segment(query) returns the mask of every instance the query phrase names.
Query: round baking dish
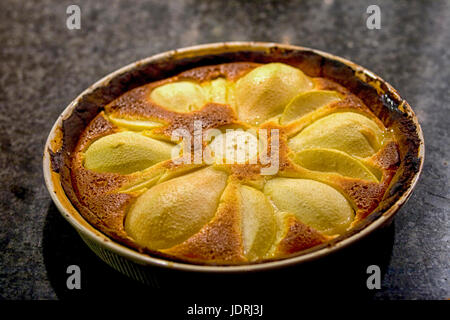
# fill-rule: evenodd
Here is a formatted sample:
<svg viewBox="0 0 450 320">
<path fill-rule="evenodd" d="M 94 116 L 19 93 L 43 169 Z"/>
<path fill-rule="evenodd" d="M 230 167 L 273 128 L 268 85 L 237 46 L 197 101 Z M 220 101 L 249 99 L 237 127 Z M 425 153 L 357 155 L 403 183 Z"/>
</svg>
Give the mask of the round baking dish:
<svg viewBox="0 0 450 320">
<path fill-rule="evenodd" d="M 94 84 L 78 96 L 62 113 L 55 123 L 48 137 L 44 150 L 43 165 L 45 183 L 54 202 L 64 217 L 76 230 L 84 241 L 101 259 L 114 268 L 132 278 L 148 284 L 155 284 L 154 271 L 155 267 L 195 272 L 214 273 L 235 273 L 270 270 L 299 264 L 325 256 L 351 244 L 390 222 L 395 214 L 408 199 L 419 177 L 423 165 L 424 155 L 424 142 L 422 132 L 416 117 L 408 103 L 386 82 L 368 70 L 347 60 L 323 52 L 302 47 L 272 43 L 248 42 L 227 42 L 190 47 L 163 53 L 135 62 L 108 75 Z M 210 65 L 237 61 L 249 61 L 262 63 L 275 62 L 293 63 L 299 65 L 306 74 L 311 73 L 329 78 L 343 85 L 363 100 L 386 125 L 394 127 L 399 138 L 401 164 L 379 207 L 353 229 L 330 242 L 293 255 L 284 259 L 252 264 L 229 266 L 199 265 L 166 260 L 136 251 L 109 238 L 89 224 L 81 215 L 66 196 L 59 171 L 63 165 L 63 158 L 68 157 L 74 144 L 70 138 L 78 137 L 77 133 L 108 103 L 127 91 L 143 84 L 168 77 L 197 66 Z"/>
</svg>

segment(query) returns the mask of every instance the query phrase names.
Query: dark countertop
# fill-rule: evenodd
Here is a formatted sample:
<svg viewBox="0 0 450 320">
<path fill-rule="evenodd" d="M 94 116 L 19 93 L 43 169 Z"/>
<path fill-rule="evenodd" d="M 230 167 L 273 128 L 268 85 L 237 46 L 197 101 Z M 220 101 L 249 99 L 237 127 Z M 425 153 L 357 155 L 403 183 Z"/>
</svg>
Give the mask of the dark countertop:
<svg viewBox="0 0 450 320">
<path fill-rule="evenodd" d="M 450 1 L 257 1 L 50 1 L 23 1 L 3 0 L 0 4 L 0 246 L 0 299 L 49 299 L 83 297 L 123 288 L 128 292 L 155 292 L 128 279 L 111 269 L 90 252 L 76 233 L 60 215 L 50 199 L 43 182 L 41 158 L 46 137 L 59 114 L 80 92 L 105 75 L 129 63 L 163 51 L 196 44 L 237 40 L 270 41 L 288 43 L 319 49 L 347 58 L 366 67 L 390 82 L 413 107 L 423 128 L 426 144 L 426 159 L 421 179 L 408 203 L 402 208 L 389 228 L 372 238 L 361 248 L 338 255 L 327 263 L 303 273 L 322 290 L 340 293 L 345 296 L 381 299 L 450 299 L 450 269 L 449 254 L 450 232 L 449 148 L 450 108 Z M 65 289 L 66 269 L 69 264 L 79 264 L 84 276 L 82 290 L 75 292 Z M 383 274 L 381 289 L 367 293 L 365 267 L 371 264 L 379 264 Z M 81 30 L 67 30 L 66 25 L 66 7 L 73 2 L 81 7 Z M 381 30 L 371 30 L 366 27 L 367 7 L 377 3 L 381 9 Z M 329 278 L 341 280 L 330 283 Z"/>
</svg>

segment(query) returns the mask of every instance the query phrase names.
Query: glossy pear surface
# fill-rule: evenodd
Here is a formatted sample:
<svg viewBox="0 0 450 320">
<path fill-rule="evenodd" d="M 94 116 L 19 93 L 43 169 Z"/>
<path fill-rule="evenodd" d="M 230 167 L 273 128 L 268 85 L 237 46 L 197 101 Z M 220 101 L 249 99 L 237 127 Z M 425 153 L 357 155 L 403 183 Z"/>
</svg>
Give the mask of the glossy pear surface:
<svg viewBox="0 0 450 320">
<path fill-rule="evenodd" d="M 150 130 L 159 127 L 161 127 L 163 124 L 159 122 L 148 120 L 142 120 L 128 119 L 120 118 L 112 116 L 109 116 L 109 120 L 115 125 L 119 127 L 124 128 L 131 130 L 136 131 Z"/>
<path fill-rule="evenodd" d="M 194 82 L 186 81 L 181 81 L 163 85 L 153 90 L 150 95 L 151 100 L 157 104 L 170 110 L 178 112 L 188 112 L 199 109 L 207 102 L 207 97 L 202 87 Z"/>
<path fill-rule="evenodd" d="M 131 131 L 126 131 L 105 136 L 95 141 L 89 146 L 84 155 L 84 165 L 87 169 L 98 172 L 107 172 L 127 174 L 145 169 L 157 163 L 171 158 L 172 145 L 168 143 L 153 139 Z"/>
<path fill-rule="evenodd" d="M 316 91 L 310 91 L 301 93 L 292 99 L 285 109 L 280 119 L 280 123 L 284 125 L 288 124 L 294 121 L 299 119 L 305 115 L 314 111 L 333 102 L 341 100 L 339 95 L 336 91 L 318 90 Z"/>
<path fill-rule="evenodd" d="M 261 124 L 262 122 L 283 112 L 284 109 L 291 99 L 301 92 L 312 89 L 313 85 L 311 81 L 303 72 L 296 68 L 280 63 L 270 63 L 256 68 L 237 81 L 235 91 L 236 102 L 239 118 L 243 121 L 255 125 Z"/>
<path fill-rule="evenodd" d="M 332 149 L 307 149 L 299 152 L 293 157 L 294 162 L 310 170 L 317 171 L 338 173 L 344 176 L 356 178 L 363 180 L 365 180 L 377 182 L 377 179 L 373 173 L 363 164 L 358 160 L 341 151 Z"/>
<path fill-rule="evenodd" d="M 270 248 L 275 238 L 276 232 L 276 221 L 273 208 L 268 200 L 262 192 L 251 187 L 245 186 L 240 186 L 241 204 L 242 230 L 244 249 L 244 254 L 251 260 L 255 260 L 264 256 Z"/>
<path fill-rule="evenodd" d="M 268 181 L 264 189 L 264 193 L 271 199 L 274 204 L 280 211 L 292 213 L 303 223 L 325 234 L 340 234 L 347 230 L 353 219 L 354 215 L 353 210 L 345 197 L 336 190 L 326 184 L 312 180 L 305 179 L 275 178 Z"/>
<path fill-rule="evenodd" d="M 289 147 L 295 151 L 299 151 L 303 149 L 316 148 L 336 149 L 347 153 L 354 156 L 365 157 L 371 156 L 379 149 L 383 135 L 383 133 L 379 126 L 373 121 L 365 116 L 354 112 L 343 112 L 329 115 L 316 121 L 307 127 L 289 141 Z"/>
<path fill-rule="evenodd" d="M 222 192 L 226 186 L 227 174 L 209 167 L 166 181 L 151 188 L 139 197 L 128 213 L 125 220 L 125 228 L 128 234 L 139 244 L 151 249 L 163 249 L 171 247 L 182 242 L 199 231 L 204 225 L 214 217 Z"/>
</svg>

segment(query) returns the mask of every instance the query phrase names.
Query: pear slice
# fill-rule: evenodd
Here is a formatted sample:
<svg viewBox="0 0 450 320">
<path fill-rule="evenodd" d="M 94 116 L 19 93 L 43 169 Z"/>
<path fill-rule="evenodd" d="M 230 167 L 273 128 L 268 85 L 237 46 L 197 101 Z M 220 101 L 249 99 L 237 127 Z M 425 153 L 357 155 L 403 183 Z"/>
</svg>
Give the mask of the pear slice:
<svg viewBox="0 0 450 320">
<path fill-rule="evenodd" d="M 344 233 L 350 225 L 354 217 L 354 212 L 345 197 L 333 188 L 325 184 L 313 180 L 303 179 L 279 178 L 274 178 L 266 183 L 264 193 L 271 199 L 273 203 L 280 211 L 293 213 L 301 222 L 325 234 L 331 235 Z"/>
<path fill-rule="evenodd" d="M 333 102 L 341 100 L 341 99 L 338 93 L 334 91 L 322 90 L 314 91 L 305 92 L 301 93 L 294 98 L 290 102 L 285 109 L 280 119 L 280 124 L 285 125 L 299 119 L 305 115 L 314 111 Z"/>
<path fill-rule="evenodd" d="M 113 115 L 109 116 L 109 120 L 115 125 L 119 127 L 129 129 L 129 130 L 140 131 L 152 129 L 163 126 L 164 125 L 162 123 L 148 120 L 139 120 L 129 119 L 119 118 L 112 116 Z"/>
<path fill-rule="evenodd" d="M 288 142 L 289 147 L 295 151 L 299 151 L 303 149 L 318 148 L 336 149 L 347 153 L 353 156 L 366 157 L 373 155 L 380 147 L 383 136 L 383 131 L 375 122 L 363 115 L 353 112 L 345 112 L 341 113 L 335 113 L 327 116 L 316 121 L 307 127 Z"/>
<path fill-rule="evenodd" d="M 245 186 L 240 186 L 241 204 L 242 230 L 244 249 L 244 253 L 249 260 L 253 261 L 264 257 L 274 242 L 277 230 L 277 224 L 274 213 L 273 207 L 263 193 L 251 187 Z"/>
<path fill-rule="evenodd" d="M 199 109 L 207 102 L 207 97 L 202 87 L 195 83 L 188 81 L 181 81 L 163 85 L 153 90 L 150 95 L 150 99 L 157 104 L 172 111 L 181 112 L 188 112 Z"/>
<path fill-rule="evenodd" d="M 131 131 L 126 131 L 105 136 L 92 143 L 87 149 L 85 153 L 84 164 L 87 169 L 98 172 L 109 172 L 114 173 L 127 174 L 142 170 L 157 163 L 171 158 L 171 153 L 173 145 L 153 139 Z"/>
<path fill-rule="evenodd" d="M 332 149 L 307 149 L 299 152 L 294 155 L 293 160 L 300 165 L 310 170 L 325 172 L 334 172 L 346 176 L 369 181 L 378 182 L 378 181 L 374 174 L 364 165 L 358 160 L 350 156 L 344 152 Z"/>
<path fill-rule="evenodd" d="M 313 83 L 303 72 L 296 68 L 280 63 L 270 63 L 256 68 L 237 81 L 235 89 L 235 96 L 239 119 L 253 125 L 257 125 L 272 117 L 283 112 L 284 109 L 291 99 L 301 92 L 313 89 Z"/>
<path fill-rule="evenodd" d="M 216 103 L 224 104 L 228 104 L 227 97 L 228 85 L 226 79 L 220 77 L 216 79 L 215 79 L 204 84 L 203 87 L 206 92 L 209 101 Z"/>
<path fill-rule="evenodd" d="M 128 213 L 125 220 L 125 230 L 138 244 L 154 250 L 169 248 L 186 240 L 197 232 L 214 217 L 222 193 L 226 185 L 227 173 L 209 167 L 186 175 L 158 184 L 147 191 L 138 198 Z"/>
</svg>

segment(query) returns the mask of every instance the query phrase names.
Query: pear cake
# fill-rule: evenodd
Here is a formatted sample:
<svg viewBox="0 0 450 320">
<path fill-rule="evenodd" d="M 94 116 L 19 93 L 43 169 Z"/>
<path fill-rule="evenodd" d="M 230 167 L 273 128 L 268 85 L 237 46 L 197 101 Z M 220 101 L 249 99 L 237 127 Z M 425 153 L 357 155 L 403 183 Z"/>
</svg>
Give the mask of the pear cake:
<svg viewBox="0 0 450 320">
<path fill-rule="evenodd" d="M 262 63 L 248 62 L 232 62 L 213 65 L 204 65 L 130 89 L 101 108 L 78 135 L 69 159 L 70 187 L 65 189 L 70 200 L 89 223 L 109 237 L 137 251 L 171 260 L 199 264 L 235 265 L 280 259 L 314 249 L 350 232 L 379 206 L 399 166 L 399 144 L 393 130 L 385 125 L 361 99 L 342 84 L 323 76 L 310 76 L 308 72 L 293 64 L 277 62 Z M 202 130 L 201 151 L 210 149 L 213 160 L 179 162 L 179 156 L 191 160 L 195 157 L 194 150 L 185 147 L 195 143 L 196 122 Z M 276 153 L 277 167 L 271 174 L 263 173 L 271 164 L 260 160 L 262 149 L 253 148 L 262 140 L 261 131 L 269 132 L 265 143 Z M 227 161 L 227 153 L 223 152 L 223 141 L 232 141 L 231 150 L 247 150 L 244 161 L 237 162 Z M 174 132 L 181 129 L 193 136 L 192 142 L 173 138 Z M 215 130 L 216 135 L 208 140 L 204 135 L 209 130 Z"/>
</svg>

